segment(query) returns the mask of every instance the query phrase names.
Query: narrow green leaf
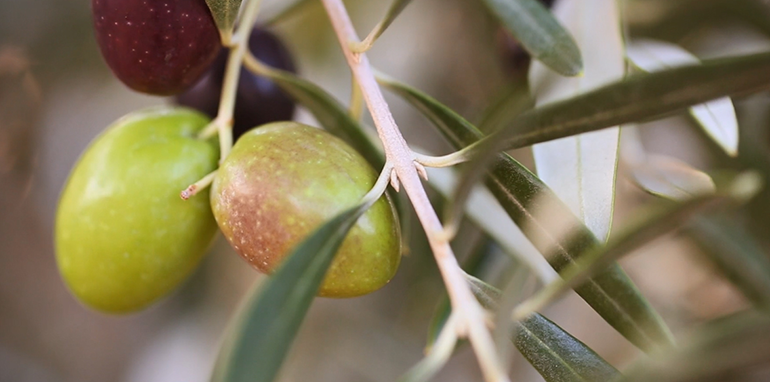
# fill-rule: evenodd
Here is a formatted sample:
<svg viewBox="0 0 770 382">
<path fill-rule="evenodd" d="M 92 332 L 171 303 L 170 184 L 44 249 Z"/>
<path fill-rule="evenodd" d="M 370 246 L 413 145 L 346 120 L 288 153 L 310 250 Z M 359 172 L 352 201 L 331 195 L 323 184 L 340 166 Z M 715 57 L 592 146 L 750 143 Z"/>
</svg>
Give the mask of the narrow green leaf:
<svg viewBox="0 0 770 382">
<path fill-rule="evenodd" d="M 732 100 L 728 97 L 724 97 L 690 108 L 690 113 L 708 135 L 731 156 L 737 156 L 739 134 L 738 123 Z M 699 64 L 700 60 L 696 56 L 676 45 L 661 41 L 645 39 L 639 39 L 629 43 L 626 54 L 633 64 L 643 70 L 649 72 L 680 66 Z"/>
<path fill-rule="evenodd" d="M 557 325 L 540 314 L 536 313 L 517 323 L 514 328 L 512 342 L 522 354 L 547 382 L 607 382 L 616 380 L 622 375 L 589 347 Z M 487 302 L 486 308 L 493 309 L 497 308 L 492 302 L 499 300 L 500 296 L 500 291 L 478 279 L 471 279 L 471 283 L 475 286 L 472 290 L 476 296 L 482 303 Z"/>
<path fill-rule="evenodd" d="M 538 177 L 545 183 L 600 240 L 605 241 L 609 237 L 613 215 L 619 141 L 619 128 L 615 127 L 588 134 L 583 134 L 534 145 L 532 149 Z M 535 62 L 530 67 L 529 80 L 532 93 L 538 106 L 570 98 L 623 78 L 625 74 L 624 46 L 620 24 L 620 13 L 617 0 L 583 0 L 556 2 L 553 11 L 554 15 L 575 38 L 578 46 L 584 54 L 584 73 L 579 77 L 565 77 L 551 71 L 541 63 Z"/>
<path fill-rule="evenodd" d="M 486 185 L 518 226 L 528 228 L 523 231 L 556 271 L 561 272 L 587 252 L 602 245 L 597 238 L 585 227 L 543 182 L 508 154 L 499 153 L 490 170 Z M 611 325 L 634 344 L 645 350 L 651 350 L 658 343 L 671 343 L 669 331 L 658 315 L 618 265 L 613 265 L 574 290 Z M 420 91 L 393 80 L 380 77 L 380 82 L 413 105 L 424 114 L 455 147 L 459 149 L 482 139 L 483 135 L 478 129 L 453 111 Z M 533 212 L 549 208 L 563 224 L 572 228 L 568 236 L 562 236 L 545 216 Z"/>
<path fill-rule="evenodd" d="M 484 2 L 492 12 L 511 33 L 520 41 L 522 45 L 533 57 L 542 62 L 558 73 L 567 76 L 575 76 L 581 73 L 583 66 L 580 50 L 569 32 L 562 27 L 545 6 L 537 0 L 484 0 Z"/>
<path fill-rule="evenodd" d="M 770 88 L 770 52 L 704 61 L 701 65 L 678 67 L 647 74 L 634 75 L 627 79 L 566 100 L 546 105 L 524 113 L 510 125 L 484 139 L 484 149 L 478 147 L 478 152 L 489 152 L 489 148 L 495 148 L 494 152 L 526 146 L 618 125 L 660 118 L 694 105 L 720 97 L 752 94 Z"/>
<path fill-rule="evenodd" d="M 217 26 L 222 34 L 228 36 L 232 34 L 233 27 L 238 16 L 242 0 L 205 0 L 211 12 Z"/>
<path fill-rule="evenodd" d="M 230 329 L 234 331 L 229 347 L 221 350 L 223 355 L 217 360 L 223 364 L 215 367 L 216 373 L 211 380 L 215 382 L 268 382 L 273 381 L 281 366 L 285 357 L 338 249 L 349 231 L 369 206 L 363 205 L 346 210 L 320 227 L 295 248 L 275 274 L 271 276 L 263 285 L 252 293 L 238 325 Z"/>
<path fill-rule="evenodd" d="M 520 323 L 516 328 L 514 342 L 516 346 L 522 354 L 544 378 L 548 382 L 610 382 L 621 376 L 618 370 L 604 360 L 589 347 L 554 323 L 540 314 L 535 314 Z"/>
<path fill-rule="evenodd" d="M 381 148 L 377 147 L 366 134 L 359 123 L 350 117 L 346 108 L 339 103 L 334 97 L 313 83 L 288 72 L 272 69 L 263 74 L 274 82 L 311 112 L 325 129 L 345 140 L 355 148 L 376 168 L 381 168 L 386 162 Z"/>
<path fill-rule="evenodd" d="M 688 231 L 720 271 L 750 299 L 757 304 L 765 307 L 770 306 L 770 261 L 765 250 L 754 238 L 731 221 L 724 218 L 701 218 L 692 223 L 689 227 Z"/>
<path fill-rule="evenodd" d="M 733 58 L 704 61 L 703 65 L 672 68 L 659 72 L 633 76 L 623 81 L 562 101 L 549 104 L 521 114 L 511 125 L 488 136 L 465 149 L 478 155 L 465 169 L 464 184 L 459 187 L 454 200 L 462 200 L 465 196 L 460 191 L 466 192 L 485 174 L 484 170 L 501 151 L 647 119 L 659 118 L 694 105 L 716 98 L 757 92 L 770 88 L 770 52 Z"/>
<path fill-rule="evenodd" d="M 352 50 L 359 52 L 363 52 L 371 48 L 374 43 L 387 29 L 397 17 L 412 0 L 394 0 L 391 4 L 383 18 L 362 42 L 352 44 Z"/>
</svg>

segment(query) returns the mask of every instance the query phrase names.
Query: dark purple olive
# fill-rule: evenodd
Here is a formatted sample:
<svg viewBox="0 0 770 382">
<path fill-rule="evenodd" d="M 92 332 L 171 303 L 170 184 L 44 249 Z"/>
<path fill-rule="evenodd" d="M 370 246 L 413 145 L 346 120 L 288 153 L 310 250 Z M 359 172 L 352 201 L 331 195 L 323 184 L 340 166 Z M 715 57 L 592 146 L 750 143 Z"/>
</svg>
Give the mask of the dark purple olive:
<svg viewBox="0 0 770 382">
<path fill-rule="evenodd" d="M 497 42 L 498 50 L 500 53 L 505 71 L 514 75 L 525 74 L 529 67 L 531 59 L 530 55 L 528 53 L 515 38 L 511 35 L 509 31 L 503 28 L 498 29 Z"/>
<path fill-rule="evenodd" d="M 257 126 L 276 121 L 290 120 L 294 114 L 295 102 L 283 92 L 277 85 L 265 77 L 257 76 L 245 69 L 241 69 L 235 107 L 233 132 L 235 140 L 248 130 Z M 190 107 L 207 114 L 213 119 L 217 114 L 220 96 L 228 54 L 226 49 L 222 49 L 214 64 L 201 80 L 188 90 L 176 97 L 176 103 Z M 254 28 L 250 36 L 249 47 L 254 56 L 264 63 L 272 67 L 295 73 L 296 71 L 291 55 L 282 42 L 274 34 L 259 28 Z"/>
<path fill-rule="evenodd" d="M 117 77 L 125 84 L 136 91 L 158 95 L 171 95 L 180 93 L 196 82 L 211 64 L 221 47 L 219 33 L 205 0 L 92 0 L 92 7 L 96 37 L 104 59 Z"/>
</svg>

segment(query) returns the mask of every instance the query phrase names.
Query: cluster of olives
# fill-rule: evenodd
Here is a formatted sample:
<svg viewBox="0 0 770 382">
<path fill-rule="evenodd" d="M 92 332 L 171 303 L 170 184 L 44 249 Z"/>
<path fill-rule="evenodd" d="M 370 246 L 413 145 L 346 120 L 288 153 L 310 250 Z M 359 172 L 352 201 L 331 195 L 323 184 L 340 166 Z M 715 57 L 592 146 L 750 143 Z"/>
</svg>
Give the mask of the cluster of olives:
<svg viewBox="0 0 770 382">
<path fill-rule="evenodd" d="M 345 143 L 322 130 L 289 121 L 295 105 L 271 82 L 245 71 L 241 75 L 235 109 L 236 144 L 219 167 L 219 147 L 214 139 L 200 139 L 199 134 L 210 122 L 218 107 L 226 60 L 212 16 L 204 0 L 92 0 L 97 39 L 105 59 L 117 77 L 134 90 L 160 95 L 176 95 L 176 102 L 190 107 L 164 106 L 134 112 L 116 121 L 91 143 L 77 162 L 62 192 L 56 218 L 55 236 L 58 267 L 69 289 L 86 305 L 105 312 L 120 313 L 140 310 L 172 291 L 196 268 L 220 229 L 234 248 L 253 267 L 265 273 L 273 272 L 292 248 L 325 221 L 359 202 L 374 184 L 377 174 L 359 153 Z M 395 273 L 400 260 L 399 227 L 390 201 L 384 195 L 357 223 L 343 243 L 319 291 L 320 296 L 349 297 L 367 294 L 385 285 Z M 294 71 L 290 55 L 278 38 L 263 30 L 254 29 L 249 46 L 255 56 L 271 66 Z M 180 199 L 180 191 L 216 170 L 211 187 L 186 200 Z"/>
</svg>

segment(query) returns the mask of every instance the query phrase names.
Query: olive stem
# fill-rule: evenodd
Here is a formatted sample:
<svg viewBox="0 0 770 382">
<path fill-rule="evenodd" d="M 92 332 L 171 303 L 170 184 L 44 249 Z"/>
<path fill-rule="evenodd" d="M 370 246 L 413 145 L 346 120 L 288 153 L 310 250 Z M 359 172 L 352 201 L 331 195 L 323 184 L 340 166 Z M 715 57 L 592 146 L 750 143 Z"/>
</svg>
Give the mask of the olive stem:
<svg viewBox="0 0 770 382">
<path fill-rule="evenodd" d="M 494 342 L 485 321 L 485 312 L 473 295 L 448 241 L 440 236 L 444 230 L 423 186 L 414 161 L 414 155 L 398 128 L 375 78 L 366 54 L 357 54 L 351 51 L 348 41 L 360 41 L 353 26 L 342 0 L 322 0 L 346 59 L 359 85 L 384 147 L 388 161 L 393 164 L 395 173 L 401 185 L 406 192 L 425 231 L 448 292 L 453 309 L 457 316 L 457 335 L 466 335 L 473 346 L 486 381 L 510 381 L 496 353 Z"/>
<path fill-rule="evenodd" d="M 244 59 L 244 66 L 255 74 L 265 76 L 269 76 L 273 69 L 259 61 L 251 52 L 247 52 L 246 56 Z"/>
<path fill-rule="evenodd" d="M 415 161 L 420 164 L 427 167 L 439 168 L 450 167 L 468 161 L 470 158 L 464 151 L 457 151 L 456 152 L 442 156 L 433 156 L 414 153 Z"/>
<path fill-rule="evenodd" d="M 240 22 L 236 31 L 231 39 L 228 47 L 230 51 L 225 72 L 217 117 L 200 133 L 199 138 L 208 139 L 217 132 L 219 136 L 220 152 L 220 164 L 229 153 L 233 145 L 233 136 L 232 131 L 234 110 L 241 67 L 248 48 L 250 32 L 256 19 L 262 0 L 250 0 L 247 4 Z"/>
<path fill-rule="evenodd" d="M 195 195 L 202 190 L 208 187 L 212 184 L 215 177 L 217 173 L 217 169 L 202 178 L 198 181 L 192 184 L 180 193 L 180 197 L 184 200 L 187 200 L 191 197 Z"/>
</svg>

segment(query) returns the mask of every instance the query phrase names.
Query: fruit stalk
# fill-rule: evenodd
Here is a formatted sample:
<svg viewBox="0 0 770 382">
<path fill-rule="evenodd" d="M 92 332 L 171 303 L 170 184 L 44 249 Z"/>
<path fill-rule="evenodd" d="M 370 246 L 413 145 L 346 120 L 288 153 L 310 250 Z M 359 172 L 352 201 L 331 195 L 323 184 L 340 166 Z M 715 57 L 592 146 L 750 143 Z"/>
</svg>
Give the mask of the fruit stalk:
<svg viewBox="0 0 770 382">
<path fill-rule="evenodd" d="M 458 335 L 467 336 L 473 346 L 486 381 L 510 381 L 500 362 L 490 333 L 485 322 L 485 312 L 473 295 L 444 233 L 444 228 L 430 202 L 420 179 L 419 170 L 414 154 L 400 132 L 378 85 L 366 55 L 362 53 L 354 53 L 349 49 L 350 42 L 360 41 L 349 17 L 342 0 L 322 0 L 347 61 L 360 88 L 386 152 L 387 160 L 393 164 L 396 177 L 396 183 L 400 182 L 406 192 L 425 231 L 451 300 L 453 311 L 457 313 L 458 325 Z"/>
<path fill-rule="evenodd" d="M 234 110 L 241 65 L 248 47 L 249 36 L 253 25 L 255 23 L 260 6 L 262 0 L 249 0 L 244 11 L 237 29 L 232 38 L 226 44 L 230 51 L 222 89 L 219 108 L 217 116 L 212 123 L 203 130 L 200 135 L 200 139 L 206 139 L 218 132 L 220 145 L 220 162 L 224 160 L 233 146 L 233 135 L 232 131 Z"/>
</svg>

